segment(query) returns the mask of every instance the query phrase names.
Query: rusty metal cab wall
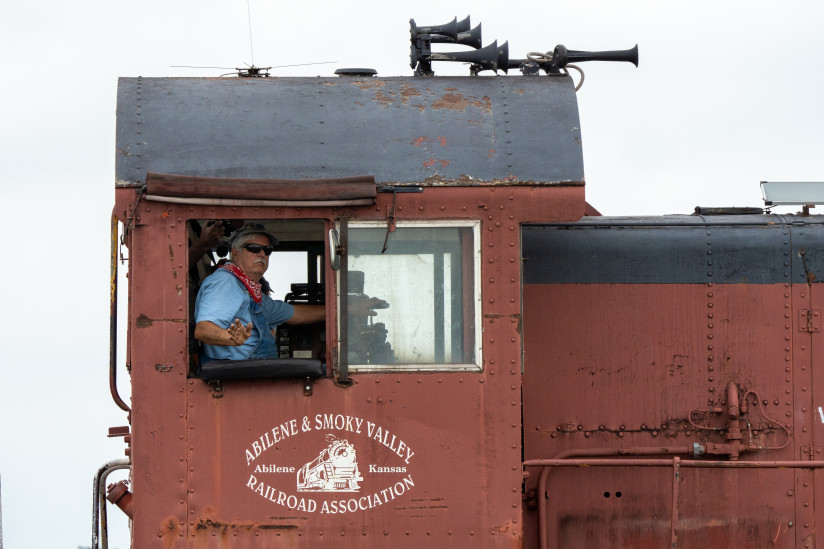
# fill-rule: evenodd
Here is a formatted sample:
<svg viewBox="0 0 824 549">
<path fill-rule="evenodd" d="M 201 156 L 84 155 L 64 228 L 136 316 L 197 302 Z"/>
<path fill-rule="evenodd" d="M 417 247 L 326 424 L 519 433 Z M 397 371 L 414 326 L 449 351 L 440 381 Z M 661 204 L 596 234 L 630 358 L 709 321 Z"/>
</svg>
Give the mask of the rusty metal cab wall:
<svg viewBox="0 0 824 549">
<path fill-rule="evenodd" d="M 627 546 L 756 546 L 797 547 L 810 543 L 819 512 L 813 503 L 821 488 L 815 483 L 821 467 L 820 428 L 824 421 L 816 394 L 823 384 L 813 351 L 821 345 L 819 274 L 824 267 L 822 219 L 816 217 L 769 215 L 679 215 L 630 218 L 592 217 L 570 224 L 538 224 L 523 227 L 525 372 L 523 389 L 525 462 L 533 472 L 525 487 L 539 513 L 527 516 L 527 544 L 544 547 Z"/>
<path fill-rule="evenodd" d="M 521 417 L 521 224 L 532 222 L 570 222 L 585 214 L 577 107 L 569 77 L 539 79 L 449 78 L 426 81 L 410 79 L 285 79 L 253 81 L 194 79 L 120 79 L 115 217 L 123 222 L 129 255 L 129 313 L 128 358 L 132 386 L 131 451 L 135 546 L 182 543 L 198 547 L 312 542 L 334 536 L 338 546 L 418 547 L 423 543 L 510 546 L 523 540 Z M 346 265 L 335 271 L 326 252 L 321 256 L 326 308 L 325 372 L 307 392 L 303 379 L 239 379 L 212 384 L 190 374 L 191 279 L 187 274 L 192 220 L 250 219 L 283 227 L 304 221 L 323 228 L 317 242 L 330 250 L 330 230 L 340 230 L 343 261 L 351 251 L 345 230 L 393 231 L 388 240 L 389 252 L 416 228 L 450 228 L 460 245 L 454 262 L 441 268 L 473 282 L 472 292 L 454 292 L 456 315 L 471 319 L 472 327 L 452 332 L 477 344 L 454 363 L 435 361 L 427 365 L 366 364 L 348 369 L 341 329 L 348 327 Z M 353 177 L 369 196 L 340 196 Z"/>
</svg>

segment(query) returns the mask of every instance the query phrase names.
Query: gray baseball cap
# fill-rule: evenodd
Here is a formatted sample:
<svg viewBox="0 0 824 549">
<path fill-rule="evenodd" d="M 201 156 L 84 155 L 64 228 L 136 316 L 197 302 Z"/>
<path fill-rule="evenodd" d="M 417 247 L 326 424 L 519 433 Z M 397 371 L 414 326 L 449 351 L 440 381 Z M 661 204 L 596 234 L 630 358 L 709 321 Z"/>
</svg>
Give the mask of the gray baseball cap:
<svg viewBox="0 0 824 549">
<path fill-rule="evenodd" d="M 230 246 L 234 247 L 237 240 L 243 236 L 254 234 L 261 234 L 265 235 L 269 238 L 271 246 L 275 247 L 279 245 L 279 242 L 275 236 L 260 223 L 248 223 L 241 228 L 235 231 L 231 236 L 229 240 Z"/>
</svg>

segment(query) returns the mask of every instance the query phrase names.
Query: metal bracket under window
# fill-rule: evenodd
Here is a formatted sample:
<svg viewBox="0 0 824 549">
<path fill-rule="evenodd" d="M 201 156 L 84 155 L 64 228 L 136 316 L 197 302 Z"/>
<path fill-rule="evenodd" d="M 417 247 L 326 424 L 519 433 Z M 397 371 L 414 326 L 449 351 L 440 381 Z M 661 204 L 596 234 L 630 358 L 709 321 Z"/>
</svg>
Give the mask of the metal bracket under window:
<svg viewBox="0 0 824 549">
<path fill-rule="evenodd" d="M 213 399 L 218 399 L 224 396 L 223 390 L 223 386 L 220 380 L 214 380 L 208 382 L 209 393 L 210 393 Z"/>
<path fill-rule="evenodd" d="M 393 193 L 393 200 L 392 205 L 387 208 L 387 229 L 381 253 L 383 254 L 387 250 L 389 234 L 396 230 L 396 222 L 395 213 L 397 193 Z"/>
</svg>

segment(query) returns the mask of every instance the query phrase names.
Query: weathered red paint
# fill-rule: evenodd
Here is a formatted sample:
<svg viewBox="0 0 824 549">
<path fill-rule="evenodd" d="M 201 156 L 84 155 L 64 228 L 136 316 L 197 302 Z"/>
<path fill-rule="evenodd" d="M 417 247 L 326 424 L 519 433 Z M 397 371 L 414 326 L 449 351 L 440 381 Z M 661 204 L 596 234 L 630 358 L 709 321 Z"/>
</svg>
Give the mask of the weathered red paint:
<svg viewBox="0 0 824 549">
<path fill-rule="evenodd" d="M 545 521 L 546 547 L 625 546 L 730 547 L 756 546 L 801 547 L 810 540 L 815 517 L 814 478 L 822 474 L 820 443 L 813 437 L 817 408 L 814 388 L 822 386 L 810 354 L 822 334 L 798 329 L 796 309 L 816 307 L 810 286 L 740 284 L 590 285 L 531 285 L 524 287 L 525 363 L 524 404 L 524 452 L 527 463 L 552 465 L 552 469 L 529 468 L 528 488 L 546 508 L 545 515 L 526 513 L 525 545 L 537 544 L 538 522 Z M 683 454 L 698 442 L 709 454 L 698 460 L 689 455 L 659 459 L 670 453 Z M 738 418 L 748 420 L 751 431 L 737 431 Z M 546 499 L 542 499 L 538 482 L 546 482 Z M 616 455 L 609 459 L 584 459 L 604 455 Z M 642 456 L 646 459 L 627 459 L 624 455 Z"/>
<path fill-rule="evenodd" d="M 135 190 L 118 188 L 116 213 L 128 226 L 130 301 L 129 350 L 132 387 L 132 491 L 134 495 L 133 547 L 268 547 L 333 544 L 337 547 L 449 545 L 488 547 L 519 547 L 534 534 L 526 532 L 522 492 L 520 224 L 533 221 L 570 221 L 584 214 L 583 186 L 512 187 L 426 187 L 421 194 L 378 194 L 376 205 L 350 208 L 309 208 L 189 205 L 136 201 Z M 338 387 L 330 377 L 316 381 L 308 398 L 300 381 L 227 381 L 219 388 L 188 376 L 187 219 L 321 219 L 330 225 L 338 216 L 383 221 L 394 199 L 397 219 L 478 219 L 481 223 L 482 338 L 484 363 L 482 372 L 432 372 L 354 373 L 352 387 Z M 303 430 L 305 419 L 313 423 L 327 414 L 363 420 L 360 432 L 351 431 L 351 438 L 358 441 L 362 467 L 407 467 L 402 473 L 372 473 L 357 496 L 313 496 L 316 507 L 310 512 L 308 498 L 271 480 L 281 473 L 255 472 L 257 465 L 293 468 L 324 447 L 323 429 Z M 335 276 L 327 264 L 328 356 L 332 356 L 337 344 Z M 338 513 L 319 512 L 325 503 L 330 508 L 335 500 Z"/>
</svg>

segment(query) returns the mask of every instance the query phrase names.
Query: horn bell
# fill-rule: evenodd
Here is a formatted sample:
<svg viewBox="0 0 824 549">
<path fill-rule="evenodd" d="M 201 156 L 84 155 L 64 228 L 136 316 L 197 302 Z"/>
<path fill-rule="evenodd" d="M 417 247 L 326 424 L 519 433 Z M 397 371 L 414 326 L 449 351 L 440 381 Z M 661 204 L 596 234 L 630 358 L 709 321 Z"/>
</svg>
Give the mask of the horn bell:
<svg viewBox="0 0 824 549">
<path fill-rule="evenodd" d="M 470 21 L 470 17 L 469 15 L 462 20 L 457 22 L 457 33 L 468 32 L 471 27 Z"/>
<path fill-rule="evenodd" d="M 464 45 L 477 49 L 482 48 L 482 38 L 481 23 L 474 28 L 466 31 L 458 32 L 457 36 L 454 40 L 450 37 L 442 35 L 434 35 L 430 38 L 432 43 L 452 43 Z"/>
<path fill-rule="evenodd" d="M 471 63 L 480 67 L 480 70 L 491 70 L 496 71 L 500 69 L 506 72 L 508 69 L 508 42 L 506 42 L 499 47 L 496 40 L 491 44 L 483 48 L 472 51 L 461 52 L 431 53 L 431 61 L 454 61 Z"/>
<path fill-rule="evenodd" d="M 446 24 L 433 26 L 417 26 L 414 21 L 414 19 L 410 19 L 410 27 L 411 39 L 414 40 L 420 35 L 434 35 L 432 34 L 448 36 L 454 40 L 457 39 L 458 29 L 458 24 L 456 16 L 453 20 Z"/>
</svg>

